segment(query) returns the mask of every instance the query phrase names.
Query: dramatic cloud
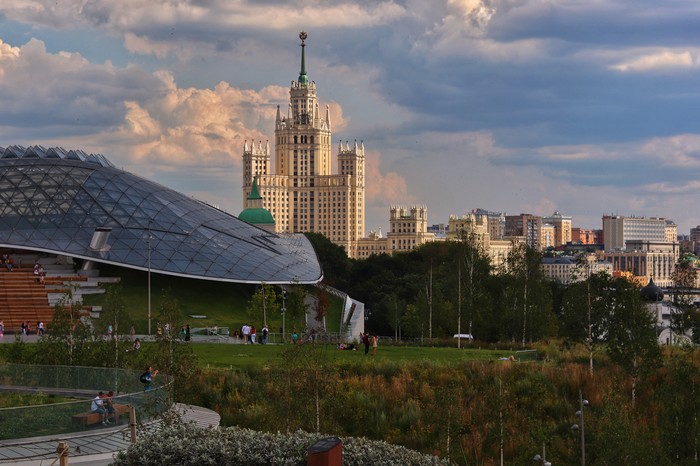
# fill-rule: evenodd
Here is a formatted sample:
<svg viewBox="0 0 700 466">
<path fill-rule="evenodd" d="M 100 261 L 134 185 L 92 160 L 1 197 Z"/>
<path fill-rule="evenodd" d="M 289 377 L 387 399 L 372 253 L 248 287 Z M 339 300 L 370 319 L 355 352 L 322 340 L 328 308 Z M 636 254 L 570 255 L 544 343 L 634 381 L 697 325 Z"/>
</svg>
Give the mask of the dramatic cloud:
<svg viewBox="0 0 700 466">
<path fill-rule="evenodd" d="M 700 9 L 693 0 L 639 2 L 559 0 L 403 0 L 255 1 L 127 0 L 121 2 L 0 0 L 0 143 L 59 143 L 108 155 L 127 167 L 217 204 L 239 204 L 242 142 L 272 140 L 277 106 L 286 114 L 289 83 L 299 72 L 298 31 L 307 30 L 306 66 L 318 86 L 321 113 L 330 105 L 335 152 L 338 140 L 364 140 L 367 151 L 367 227 L 386 223 L 389 204 L 428 204 L 431 223 L 445 222 L 448 215 L 479 207 L 506 212 L 565 213 L 581 226 L 599 228 L 601 212 L 671 217 L 681 229 L 698 224 L 691 198 L 700 177 L 700 94 L 696 88 L 700 71 Z"/>
</svg>

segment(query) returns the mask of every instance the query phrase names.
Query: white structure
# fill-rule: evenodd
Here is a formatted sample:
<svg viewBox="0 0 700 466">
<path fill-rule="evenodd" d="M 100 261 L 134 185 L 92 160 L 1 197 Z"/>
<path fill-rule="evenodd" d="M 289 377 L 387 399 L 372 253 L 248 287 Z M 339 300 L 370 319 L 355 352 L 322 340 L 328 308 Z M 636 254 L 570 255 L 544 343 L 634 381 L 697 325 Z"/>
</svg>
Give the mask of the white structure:
<svg viewBox="0 0 700 466">
<path fill-rule="evenodd" d="M 629 217 L 619 216 L 609 216 L 603 216 L 603 231 L 604 247 L 605 251 L 623 251 L 627 249 L 627 242 L 635 240 L 657 242 L 677 242 L 677 227 L 674 222 L 663 218 Z"/>
</svg>

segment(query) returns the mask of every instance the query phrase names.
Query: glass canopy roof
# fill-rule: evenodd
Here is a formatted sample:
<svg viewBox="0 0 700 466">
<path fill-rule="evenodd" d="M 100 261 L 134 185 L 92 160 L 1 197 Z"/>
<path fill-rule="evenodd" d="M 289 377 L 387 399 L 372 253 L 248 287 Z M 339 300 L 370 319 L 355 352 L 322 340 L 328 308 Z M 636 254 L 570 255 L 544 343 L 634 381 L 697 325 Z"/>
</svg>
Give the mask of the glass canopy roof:
<svg viewBox="0 0 700 466">
<path fill-rule="evenodd" d="M 104 156 L 55 148 L 11 146 L 7 148 L 0 147 L 0 246 L 41 251 L 144 270 L 150 269 L 154 272 L 210 280 L 251 283 L 317 283 L 322 277 L 321 268 L 311 244 L 303 235 L 281 235 L 257 228 L 213 207 L 160 185 L 114 167 Z M 96 229 L 106 232 L 106 243 L 102 248 L 92 242 Z"/>
</svg>

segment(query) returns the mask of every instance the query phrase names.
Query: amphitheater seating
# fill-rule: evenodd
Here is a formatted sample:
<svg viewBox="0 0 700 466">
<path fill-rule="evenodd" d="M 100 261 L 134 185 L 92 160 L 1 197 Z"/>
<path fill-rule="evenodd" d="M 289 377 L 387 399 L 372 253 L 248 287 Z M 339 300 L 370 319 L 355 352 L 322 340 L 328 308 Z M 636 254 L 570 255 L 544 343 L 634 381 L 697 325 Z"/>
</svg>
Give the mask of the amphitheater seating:
<svg viewBox="0 0 700 466">
<path fill-rule="evenodd" d="M 44 283 L 39 283 L 33 273 L 33 260 L 26 265 L 16 264 L 11 271 L 0 265 L 0 318 L 5 326 L 5 332 L 20 332 L 22 321 L 28 322 L 34 333 L 37 321 L 43 321 L 46 328 L 53 318 L 53 307 L 49 303 L 49 293 L 62 293 L 68 291 L 67 283 L 86 280 L 86 277 L 74 275 L 67 276 L 51 275 L 44 276 Z"/>
</svg>

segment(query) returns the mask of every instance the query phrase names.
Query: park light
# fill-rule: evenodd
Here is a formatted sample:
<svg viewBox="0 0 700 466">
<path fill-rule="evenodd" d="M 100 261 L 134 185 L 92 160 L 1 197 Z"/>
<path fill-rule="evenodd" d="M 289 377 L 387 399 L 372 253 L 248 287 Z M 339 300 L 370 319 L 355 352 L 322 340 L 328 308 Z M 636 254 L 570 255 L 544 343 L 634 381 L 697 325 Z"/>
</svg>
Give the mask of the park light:
<svg viewBox="0 0 700 466">
<path fill-rule="evenodd" d="M 282 315 L 282 341 L 284 344 L 285 340 L 285 333 L 286 307 L 285 303 L 286 295 L 286 290 L 283 285 L 281 286 L 282 290 L 281 292 L 282 296 L 282 306 L 280 310 L 280 311 Z"/>
<path fill-rule="evenodd" d="M 544 466 L 551 466 L 551 462 L 550 462 L 546 460 L 546 455 L 545 444 L 543 441 L 542 448 L 542 455 L 538 454 L 536 454 L 533 458 L 534 461 Z"/>
<path fill-rule="evenodd" d="M 580 409 L 576 411 L 575 415 L 580 419 L 580 424 L 573 424 L 571 428 L 573 432 L 580 432 L 581 454 L 581 465 L 585 466 L 586 461 L 585 456 L 585 431 L 584 410 L 589 404 L 588 400 L 583 399 L 581 390 L 579 390 L 579 401 Z"/>
</svg>

